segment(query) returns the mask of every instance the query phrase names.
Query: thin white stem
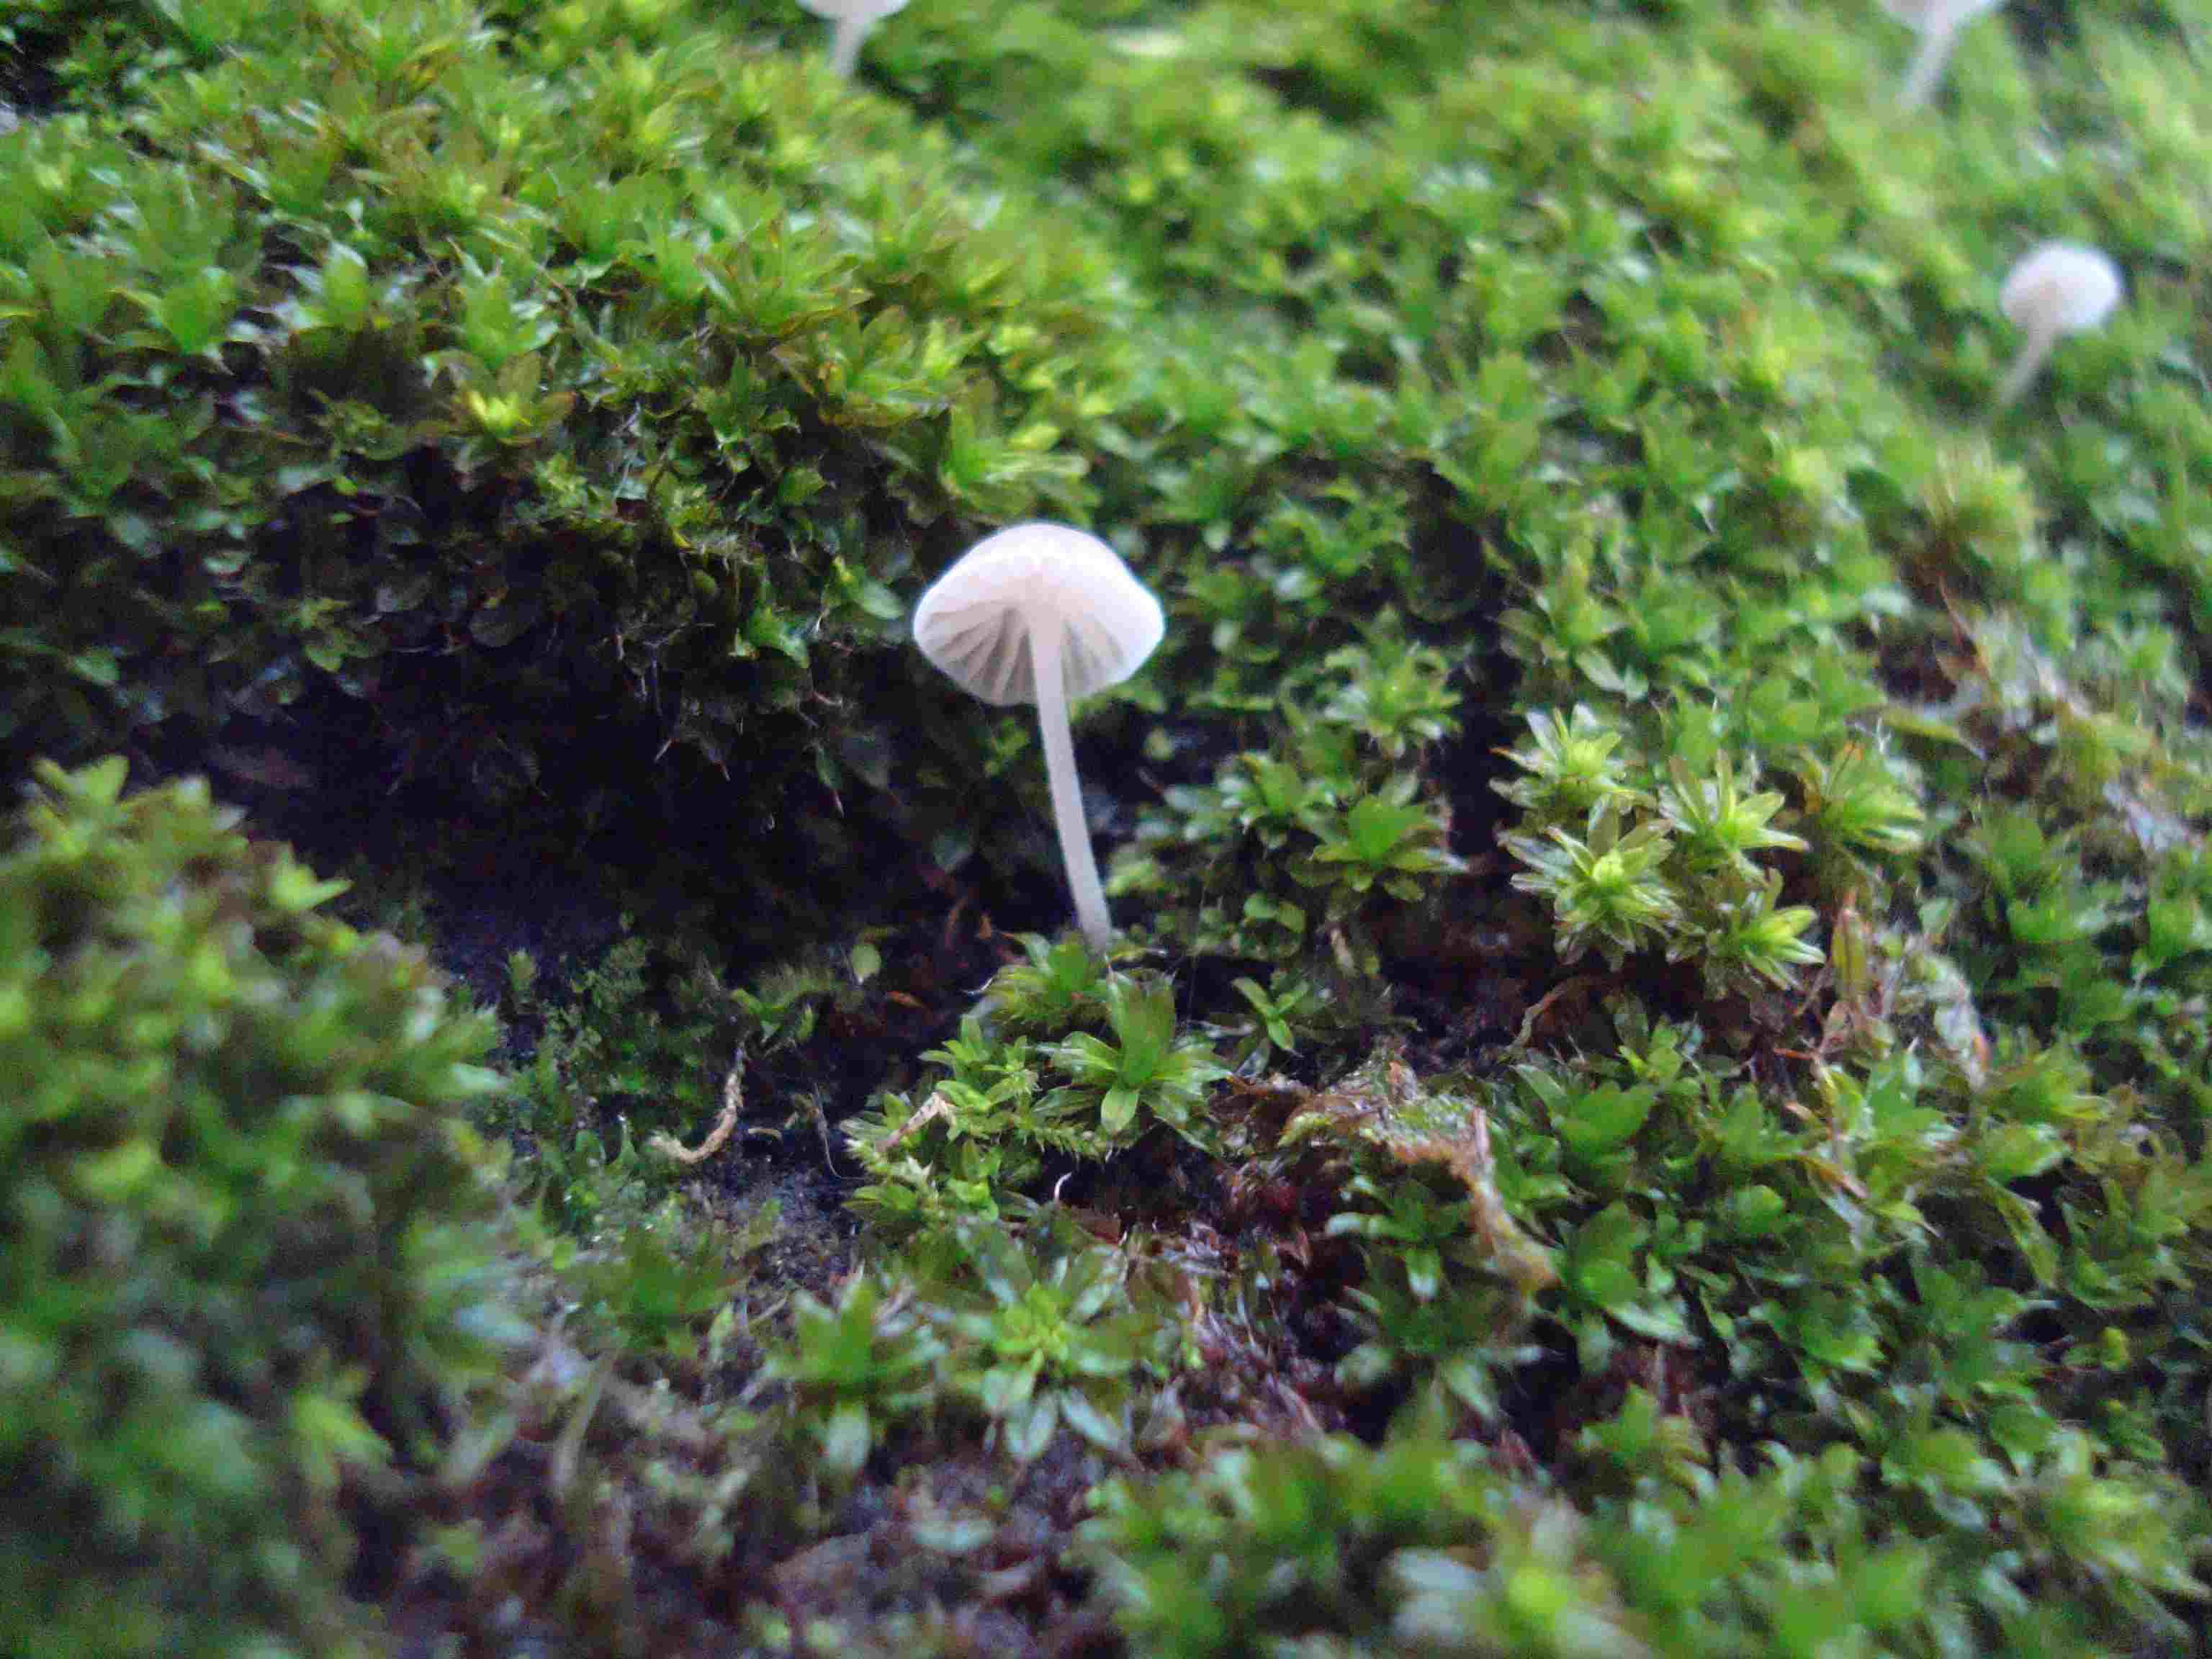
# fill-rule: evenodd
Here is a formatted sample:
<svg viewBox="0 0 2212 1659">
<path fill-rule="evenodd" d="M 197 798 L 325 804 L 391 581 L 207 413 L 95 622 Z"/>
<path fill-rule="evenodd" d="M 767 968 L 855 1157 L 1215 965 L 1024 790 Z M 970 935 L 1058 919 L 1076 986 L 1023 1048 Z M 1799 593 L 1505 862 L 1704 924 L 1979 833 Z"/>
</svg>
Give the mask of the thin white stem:
<svg viewBox="0 0 2212 1659">
<path fill-rule="evenodd" d="M 831 64 L 836 74 L 849 79 L 855 72 L 860 51 L 873 20 L 863 15 L 853 14 L 836 18 L 833 29 Z"/>
<path fill-rule="evenodd" d="M 1957 33 L 1957 26 L 1932 27 L 1924 34 L 1899 95 L 1899 105 L 1906 109 L 1920 108 L 1931 100 L 1942 78 Z"/>
<path fill-rule="evenodd" d="M 2055 327 L 2032 328 L 1997 394 L 1996 407 L 2001 410 L 2008 407 L 2027 390 L 2050 356 L 2059 334 Z"/>
<path fill-rule="evenodd" d="M 1044 750 L 1055 824 L 1081 932 L 1092 949 L 1103 956 L 1110 939 L 1111 924 L 1085 821 L 1073 752 L 1062 665 L 1062 623 L 1049 617 L 1031 628 L 1030 646 L 1036 686 L 1040 735 Z"/>
</svg>

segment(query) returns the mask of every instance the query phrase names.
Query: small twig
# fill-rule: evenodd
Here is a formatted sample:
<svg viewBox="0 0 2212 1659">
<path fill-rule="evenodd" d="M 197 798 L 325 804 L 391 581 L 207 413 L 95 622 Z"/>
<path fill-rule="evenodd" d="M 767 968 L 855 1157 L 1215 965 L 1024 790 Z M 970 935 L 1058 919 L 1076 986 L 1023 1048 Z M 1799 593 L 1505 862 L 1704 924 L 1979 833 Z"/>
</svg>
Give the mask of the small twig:
<svg viewBox="0 0 2212 1659">
<path fill-rule="evenodd" d="M 1522 1022 L 1511 1048 L 1516 1051 L 1528 1051 L 1538 1024 L 1557 1002 L 1571 993 L 1585 993 L 1599 981 L 1594 975 L 1577 975 L 1570 977 L 1554 987 L 1529 1008 Z"/>
<path fill-rule="evenodd" d="M 592 1366 L 571 1416 L 556 1439 L 549 1474 L 549 1486 L 556 1498 L 564 1497 L 576 1473 L 588 1431 L 606 1390 L 617 1352 L 611 1347 Z"/>
<path fill-rule="evenodd" d="M 885 1139 L 883 1149 L 886 1152 L 895 1149 L 932 1121 L 950 1119 L 954 1114 L 953 1103 L 940 1091 L 933 1091 L 920 1109 Z"/>
<path fill-rule="evenodd" d="M 836 1170 L 831 1127 L 819 1091 L 810 1091 L 805 1097 L 810 1109 L 810 1116 L 820 1139 L 826 1168 L 835 1176 Z"/>
<path fill-rule="evenodd" d="M 736 1127 L 743 1107 L 742 1080 L 744 1052 L 740 1046 L 726 1077 L 721 1110 L 708 1137 L 696 1150 L 687 1149 L 675 1137 L 661 1132 L 649 1138 L 649 1149 L 688 1166 L 697 1165 L 715 1154 L 728 1142 Z"/>
</svg>

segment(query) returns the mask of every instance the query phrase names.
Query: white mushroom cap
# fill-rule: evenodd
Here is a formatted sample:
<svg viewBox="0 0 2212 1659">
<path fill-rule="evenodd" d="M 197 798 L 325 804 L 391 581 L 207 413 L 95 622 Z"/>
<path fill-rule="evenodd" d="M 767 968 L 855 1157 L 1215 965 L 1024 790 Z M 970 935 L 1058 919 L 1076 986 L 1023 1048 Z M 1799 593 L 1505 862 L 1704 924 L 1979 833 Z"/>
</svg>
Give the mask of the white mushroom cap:
<svg viewBox="0 0 2212 1659">
<path fill-rule="evenodd" d="M 848 79 L 855 71 L 864 41 L 877 22 L 903 8 L 908 0 L 799 0 L 805 10 L 833 21 L 830 63 L 834 73 Z"/>
<path fill-rule="evenodd" d="M 2009 320 L 2032 333 L 2070 334 L 2099 326 L 2113 312 L 2122 295 L 2122 276 L 2114 262 L 2098 248 L 2053 240 L 2035 247 L 2012 269 L 2001 289 L 2001 306 Z"/>
<path fill-rule="evenodd" d="M 1882 9 L 1895 20 L 1919 33 L 1954 29 L 1972 18 L 2002 3 L 2004 0 L 1881 0 Z"/>
<path fill-rule="evenodd" d="M 802 9 L 812 15 L 831 20 L 854 20 L 872 21 L 903 9 L 908 0 L 798 0 Z"/>
<path fill-rule="evenodd" d="M 1073 701 L 1127 679 L 1147 659 L 1164 636 L 1164 617 L 1158 602 L 1104 542 L 1070 526 L 1033 521 L 1003 529 L 976 544 L 927 590 L 914 616 L 914 640 L 933 665 L 974 696 L 999 707 L 1037 702 L 1031 634 L 1045 627 L 1060 629 L 1065 695 Z"/>
</svg>

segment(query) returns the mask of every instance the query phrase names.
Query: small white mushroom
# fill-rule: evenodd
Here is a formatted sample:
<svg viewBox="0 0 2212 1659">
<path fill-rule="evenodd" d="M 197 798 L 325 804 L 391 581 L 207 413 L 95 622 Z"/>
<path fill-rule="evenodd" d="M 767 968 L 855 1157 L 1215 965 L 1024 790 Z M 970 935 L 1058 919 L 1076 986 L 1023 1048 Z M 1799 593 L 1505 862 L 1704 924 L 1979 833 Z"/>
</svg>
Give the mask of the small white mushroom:
<svg viewBox="0 0 2212 1659">
<path fill-rule="evenodd" d="M 1958 33 L 1968 21 L 2002 3 L 2003 0 L 1881 0 L 1885 12 L 1920 35 L 1920 44 L 1898 97 L 1902 107 L 1917 108 L 1929 100 L 1942 78 Z"/>
<path fill-rule="evenodd" d="M 848 78 L 854 73 L 862 44 L 877 21 L 903 9 L 908 0 L 799 0 L 804 10 L 833 21 L 831 63 L 836 73 Z"/>
<path fill-rule="evenodd" d="M 1069 726 L 1068 702 L 1127 679 L 1150 655 L 1164 635 L 1164 617 L 1158 601 L 1106 544 L 1071 526 L 1036 521 L 1002 529 L 970 549 L 925 592 L 914 616 L 913 638 L 932 664 L 969 692 L 996 706 L 1036 702 L 1058 836 L 1082 933 L 1093 949 L 1103 953 L 1110 937 L 1110 922 L 1084 816 Z"/>
<path fill-rule="evenodd" d="M 2002 409 L 2014 402 L 2033 380 L 2061 337 L 2100 326 L 2117 307 L 2123 290 L 2121 274 L 2112 260 L 2096 247 L 2052 240 L 2038 246 L 2018 262 L 2006 278 L 1999 299 L 2005 315 L 2025 332 L 2026 339 L 1998 393 L 1997 406 Z"/>
</svg>

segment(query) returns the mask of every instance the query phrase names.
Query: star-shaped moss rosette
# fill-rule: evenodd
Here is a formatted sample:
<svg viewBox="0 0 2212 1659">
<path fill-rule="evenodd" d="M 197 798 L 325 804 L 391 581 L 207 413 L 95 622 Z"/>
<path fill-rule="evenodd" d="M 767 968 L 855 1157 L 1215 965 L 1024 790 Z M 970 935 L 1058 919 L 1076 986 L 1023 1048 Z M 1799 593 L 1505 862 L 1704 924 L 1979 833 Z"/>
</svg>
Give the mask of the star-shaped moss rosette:
<svg viewBox="0 0 2212 1659">
<path fill-rule="evenodd" d="M 962 1305 L 943 1320 L 951 1376 L 991 1419 L 994 1438 L 1019 1462 L 1040 1456 L 1061 1424 L 1101 1449 L 1121 1450 L 1129 1443 L 1133 1377 L 1172 1323 L 1163 1308 L 1136 1292 L 1127 1253 L 1085 1240 L 1072 1226 L 1048 1227 L 1026 1240 L 999 1227 L 976 1226 L 963 1235 L 969 1289 Z"/>
<path fill-rule="evenodd" d="M 1209 1046 L 1199 1038 L 1179 1036 L 1173 985 L 1158 975 L 1123 975 L 1110 981 L 1104 995 L 1108 1035 L 1078 1032 L 1051 1049 L 1051 1059 L 1068 1081 L 1044 1102 L 1043 1111 L 1065 1121 L 1093 1121 L 1110 1142 L 1127 1142 L 1141 1133 L 1139 1118 L 1158 1121 L 1194 1144 L 1205 1145 L 1211 1131 L 1202 1111 L 1210 1086 L 1227 1074 Z"/>
</svg>

